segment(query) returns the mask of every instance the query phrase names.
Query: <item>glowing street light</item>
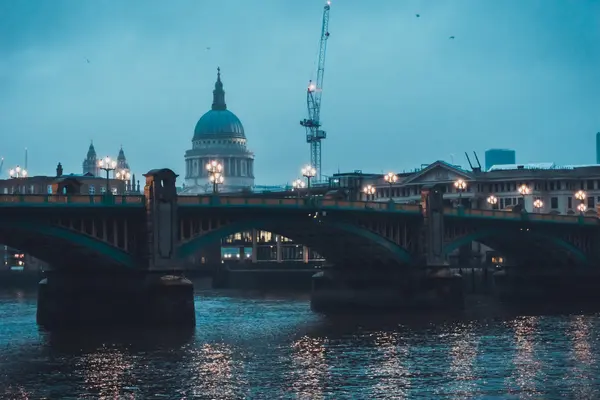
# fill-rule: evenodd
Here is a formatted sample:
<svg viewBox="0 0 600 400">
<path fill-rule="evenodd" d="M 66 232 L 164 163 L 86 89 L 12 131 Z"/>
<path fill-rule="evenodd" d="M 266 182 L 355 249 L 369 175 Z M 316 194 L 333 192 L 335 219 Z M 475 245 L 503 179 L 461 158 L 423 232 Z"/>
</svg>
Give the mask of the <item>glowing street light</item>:
<svg viewBox="0 0 600 400">
<path fill-rule="evenodd" d="M 494 209 L 495 209 L 498 202 L 498 198 L 496 196 L 492 195 L 490 195 L 487 199 L 487 203 L 490 204 L 491 208 Z"/>
<path fill-rule="evenodd" d="M 368 185 L 363 188 L 363 192 L 366 194 L 367 202 L 369 199 L 370 196 L 372 200 L 373 199 L 376 192 L 376 188 L 375 187 L 371 185 Z"/>
<path fill-rule="evenodd" d="M 391 202 L 393 197 L 392 194 L 392 186 L 398 181 L 398 177 L 395 173 L 391 172 L 389 172 L 384 176 L 384 180 L 389 184 L 389 194 L 390 200 Z"/>
<path fill-rule="evenodd" d="M 106 189 L 105 194 L 108 195 L 111 193 L 110 188 L 110 179 L 109 175 L 110 171 L 114 171 L 115 170 L 117 166 L 117 162 L 113 160 L 108 156 L 104 158 L 99 160 L 98 163 L 98 167 L 103 170 L 106 171 Z"/>
<path fill-rule="evenodd" d="M 530 188 L 525 184 L 523 184 L 519 186 L 518 190 L 520 194 L 524 197 L 530 193 Z"/>
<path fill-rule="evenodd" d="M 577 207 L 577 208 L 583 216 L 583 214 L 587 208 L 584 203 L 585 200 L 587 196 L 585 191 L 581 190 L 579 190 L 574 195 L 576 199 L 580 201 L 580 203 Z"/>
<path fill-rule="evenodd" d="M 214 159 L 206 164 L 206 168 L 209 174 L 209 180 L 213 186 L 213 194 L 218 193 L 218 185 L 223 184 L 224 182 L 223 169 L 223 165 Z"/>
<path fill-rule="evenodd" d="M 22 168 L 18 165 L 14 168 L 9 170 L 9 174 L 10 178 L 18 179 L 19 178 L 26 178 L 28 173 L 26 169 Z"/>
<path fill-rule="evenodd" d="M 533 203 L 534 210 L 535 209 L 539 211 L 537 212 L 540 212 L 544 205 L 543 201 L 540 199 L 536 199 Z"/>
<path fill-rule="evenodd" d="M 459 194 L 459 206 L 462 206 L 462 192 L 467 189 L 467 184 L 463 179 L 459 179 L 454 182 L 454 185 L 457 190 Z"/>
<path fill-rule="evenodd" d="M 577 207 L 578 210 L 581 214 L 582 215 L 585 213 L 587 208 L 584 203 L 580 203 Z"/>
<path fill-rule="evenodd" d="M 304 188 L 305 186 L 305 185 L 304 181 L 300 179 L 297 179 L 292 182 L 293 191 L 294 189 L 297 193 L 297 196 L 300 197 L 300 190 Z"/>
<path fill-rule="evenodd" d="M 307 195 L 310 195 L 311 183 L 311 179 L 316 176 L 317 171 L 316 170 L 313 166 L 309 165 L 308 165 L 301 169 L 302 176 L 304 176 L 307 180 Z"/>
</svg>

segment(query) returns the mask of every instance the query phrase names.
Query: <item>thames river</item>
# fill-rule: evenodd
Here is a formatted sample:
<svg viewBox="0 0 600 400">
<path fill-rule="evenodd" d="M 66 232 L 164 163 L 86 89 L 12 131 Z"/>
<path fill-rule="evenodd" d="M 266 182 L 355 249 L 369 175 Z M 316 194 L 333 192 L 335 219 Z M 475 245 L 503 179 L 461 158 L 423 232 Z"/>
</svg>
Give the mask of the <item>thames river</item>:
<svg viewBox="0 0 600 400">
<path fill-rule="evenodd" d="M 196 297 L 197 325 L 195 331 L 110 331 L 54 333 L 41 332 L 35 324 L 36 293 L 12 290 L 0 293 L 0 399 L 360 399 L 488 399 L 535 398 L 600 399 L 600 314 L 508 315 L 494 318 L 454 316 L 424 318 L 391 316 L 349 317 L 326 318 L 312 313 L 306 297 L 200 291 Z"/>
</svg>

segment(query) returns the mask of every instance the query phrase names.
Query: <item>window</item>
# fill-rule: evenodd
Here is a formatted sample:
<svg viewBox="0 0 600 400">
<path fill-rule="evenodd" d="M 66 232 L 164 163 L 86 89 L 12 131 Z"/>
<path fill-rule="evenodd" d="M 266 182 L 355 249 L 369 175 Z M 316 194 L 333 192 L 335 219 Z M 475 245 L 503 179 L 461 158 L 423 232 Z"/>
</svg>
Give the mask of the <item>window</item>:
<svg viewBox="0 0 600 400">
<path fill-rule="evenodd" d="M 552 197 L 551 200 L 550 205 L 551 209 L 558 209 L 558 197 Z"/>
<path fill-rule="evenodd" d="M 591 209 L 595 208 L 595 198 L 593 196 L 589 196 L 591 197 L 588 197 L 588 208 L 592 208 Z"/>
<path fill-rule="evenodd" d="M 52 189 L 52 185 L 47 185 L 47 192 L 48 194 L 52 194 L 53 193 Z"/>
<path fill-rule="evenodd" d="M 101 186 L 101 194 L 105 194 L 106 190 L 107 189 L 103 186 Z"/>
<path fill-rule="evenodd" d="M 549 190 L 552 191 L 555 189 L 555 184 L 554 182 L 550 182 L 549 186 Z"/>
<path fill-rule="evenodd" d="M 572 205 L 572 197 L 569 196 L 567 199 L 568 205 L 569 206 L 566 208 L 571 209 L 573 208 Z"/>
<path fill-rule="evenodd" d="M 111 191 L 113 195 L 117 195 L 118 193 L 117 188 L 115 187 L 111 187 Z"/>
<path fill-rule="evenodd" d="M 95 195 L 95 186 L 92 184 L 90 184 L 89 187 L 89 194 L 91 195 Z"/>
<path fill-rule="evenodd" d="M 592 180 L 588 180 L 587 183 L 587 190 L 593 190 L 594 188 L 594 181 Z"/>
</svg>

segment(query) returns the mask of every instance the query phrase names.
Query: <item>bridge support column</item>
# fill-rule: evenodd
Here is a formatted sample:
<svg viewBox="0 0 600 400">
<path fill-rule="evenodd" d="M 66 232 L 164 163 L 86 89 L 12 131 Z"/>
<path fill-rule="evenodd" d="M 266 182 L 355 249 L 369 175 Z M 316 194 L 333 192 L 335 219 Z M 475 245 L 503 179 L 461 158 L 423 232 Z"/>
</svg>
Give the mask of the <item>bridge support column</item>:
<svg viewBox="0 0 600 400">
<path fill-rule="evenodd" d="M 257 247 L 258 239 L 258 232 L 256 229 L 252 229 L 252 252 L 251 257 L 252 263 L 257 263 L 258 257 L 257 251 L 258 245 Z"/>
</svg>

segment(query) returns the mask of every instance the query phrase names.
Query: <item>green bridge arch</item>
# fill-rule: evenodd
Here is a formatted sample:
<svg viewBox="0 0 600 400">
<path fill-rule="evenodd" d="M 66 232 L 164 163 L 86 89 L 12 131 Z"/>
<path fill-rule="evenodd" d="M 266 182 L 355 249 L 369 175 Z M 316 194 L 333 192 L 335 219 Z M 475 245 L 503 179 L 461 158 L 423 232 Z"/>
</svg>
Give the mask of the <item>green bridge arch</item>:
<svg viewBox="0 0 600 400">
<path fill-rule="evenodd" d="M 470 244 L 472 242 L 478 242 L 487 238 L 503 236 L 504 235 L 515 235 L 514 231 L 491 229 L 485 229 L 463 236 L 444 246 L 443 254 L 447 255 L 451 252 L 462 246 Z M 548 234 L 528 231 L 528 232 L 521 235 L 524 237 L 528 237 L 534 239 L 540 239 L 567 251 L 574 256 L 577 261 L 582 264 L 587 265 L 589 262 L 587 255 L 571 244 L 555 236 Z"/>
<path fill-rule="evenodd" d="M 209 232 L 180 245 L 178 249 L 178 258 L 182 259 L 191 256 L 201 249 L 205 246 L 235 233 L 258 229 L 268 231 L 272 230 L 274 222 L 262 219 L 260 220 L 250 220 L 235 222 Z M 328 221 L 324 225 L 346 233 L 360 237 L 377 245 L 385 249 L 391 253 L 395 259 L 401 262 L 410 264 L 413 260 L 412 254 L 404 248 L 377 234 L 363 228 L 348 223 Z"/>
<path fill-rule="evenodd" d="M 45 224 L 27 222 L 9 221 L 0 221 L 0 230 L 10 229 L 34 234 L 39 236 L 57 238 L 67 243 L 88 249 L 109 259 L 127 268 L 136 268 L 136 260 L 132 255 L 120 249 L 109 244 L 89 236 L 68 229 Z M 28 248 L 20 248 L 18 249 L 27 252 Z"/>
</svg>

